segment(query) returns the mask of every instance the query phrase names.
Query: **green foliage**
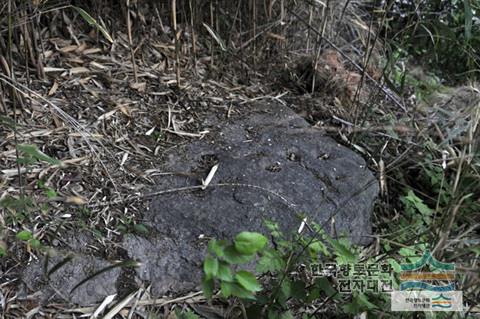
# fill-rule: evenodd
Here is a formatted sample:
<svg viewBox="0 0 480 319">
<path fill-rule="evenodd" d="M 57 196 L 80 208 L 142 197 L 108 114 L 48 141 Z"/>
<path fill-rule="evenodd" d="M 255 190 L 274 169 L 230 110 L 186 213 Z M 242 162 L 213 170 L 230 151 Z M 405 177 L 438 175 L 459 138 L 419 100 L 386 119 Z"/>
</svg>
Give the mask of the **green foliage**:
<svg viewBox="0 0 480 319">
<path fill-rule="evenodd" d="M 38 239 L 34 238 L 33 234 L 30 231 L 25 230 L 17 232 L 16 237 L 19 241 L 20 240 L 24 242 L 30 247 L 34 249 L 38 249 L 42 248 L 42 244 L 41 243 Z"/>
<path fill-rule="evenodd" d="M 133 233 L 139 235 L 146 236 L 151 233 L 150 232 L 149 228 L 145 225 L 140 223 L 135 223 L 135 221 L 130 217 L 119 218 L 119 222 L 116 228 L 116 229 L 122 233 L 126 234 L 129 233 Z"/>
<path fill-rule="evenodd" d="M 236 251 L 237 251 L 244 255 L 250 255 L 254 253 L 263 249 L 268 241 L 266 237 L 260 234 L 252 232 L 242 232 L 236 236 L 234 243 Z"/>
<path fill-rule="evenodd" d="M 389 86 L 399 94 L 402 95 L 406 93 L 411 89 L 417 98 L 420 101 L 427 99 L 432 93 L 439 91 L 442 87 L 440 78 L 432 73 L 425 73 L 419 68 L 410 69 L 406 66 L 411 63 L 412 58 L 408 51 L 398 47 L 391 53 L 385 70 L 385 79 Z"/>
<path fill-rule="evenodd" d="M 395 35 L 392 42 L 394 46 L 404 49 L 417 58 L 421 58 L 423 63 L 428 65 L 444 77 L 459 81 L 467 76 L 480 77 L 480 61 L 479 57 L 480 39 L 480 25 L 474 17 L 478 15 L 480 8 L 480 2 L 476 0 L 452 1 L 428 0 L 419 2 L 415 1 L 395 1 L 389 11 L 390 16 L 384 30 Z"/>
<path fill-rule="evenodd" d="M 7 254 L 7 249 L 5 245 L 4 246 L 2 242 L 0 242 L 0 258 L 6 256 Z"/>
<path fill-rule="evenodd" d="M 23 144 L 25 145 L 17 145 L 17 148 L 20 154 L 24 155 L 16 160 L 22 164 L 33 164 L 38 161 L 40 162 L 42 161 L 48 163 L 52 165 L 62 165 L 62 162 L 47 155 L 42 152 L 38 149 L 36 145 L 29 145 Z"/>
<path fill-rule="evenodd" d="M 418 197 L 415 194 L 412 190 L 408 190 L 408 192 L 406 196 L 405 196 L 401 199 L 405 206 L 405 211 L 411 215 L 415 215 L 416 212 L 420 213 L 420 214 L 424 219 L 426 223 L 430 223 L 430 217 L 432 216 L 433 210 L 430 208 Z"/>
<path fill-rule="evenodd" d="M 234 271 L 233 266 L 246 263 L 250 261 L 265 248 L 267 242 L 267 238 L 259 233 L 249 232 L 241 232 L 236 237 L 231 245 L 225 241 L 213 240 L 209 241 L 208 250 L 209 254 L 204 261 L 203 268 L 205 276 L 202 283 L 203 292 L 207 297 L 211 297 L 215 286 L 215 279 L 219 282 L 221 288 L 221 292 L 224 297 L 234 296 L 245 299 L 255 299 L 254 294 L 262 289 L 254 275 L 247 271 L 242 270 Z"/>
<path fill-rule="evenodd" d="M 204 276 L 202 283 L 203 293 L 208 299 L 213 296 L 215 289 L 219 289 L 219 295 L 223 298 L 237 297 L 243 302 L 249 317 L 284 318 L 293 318 L 291 305 L 306 305 L 317 302 L 319 298 L 323 298 L 345 304 L 341 311 L 346 314 L 357 314 L 364 311 L 373 311 L 386 302 L 385 297 L 374 297 L 364 294 L 343 295 L 339 293 L 333 282 L 326 277 L 317 277 L 311 281 L 294 274 L 304 267 L 310 268 L 321 260 L 333 260 L 340 264 L 357 263 L 360 259 L 360 250 L 344 238 L 334 239 L 327 235 L 318 224 L 312 227 L 318 232 L 315 238 L 303 236 L 296 234 L 291 238 L 286 238 L 275 223 L 265 222 L 275 245 L 269 245 L 267 237 L 259 233 L 245 232 L 238 234 L 232 242 L 222 240 L 212 239 L 208 245 L 208 254 L 204 260 L 203 266 Z M 239 265 L 254 261 L 256 272 L 263 279 L 259 281 L 249 269 L 238 269 Z"/>
<path fill-rule="evenodd" d="M 106 39 L 111 43 L 113 43 L 113 39 L 112 38 L 106 29 L 106 28 L 99 24 L 91 15 L 81 8 L 74 6 L 72 6 L 88 24 L 94 27 L 101 32 Z"/>
<path fill-rule="evenodd" d="M 6 215 L 6 220 L 7 224 L 22 223 L 25 219 L 29 217 L 29 213 L 34 210 L 36 206 L 32 198 L 24 196 L 17 198 L 11 196 L 7 196 L 0 200 L 0 208 L 3 208 L 11 214 Z"/>
<path fill-rule="evenodd" d="M 38 203 L 35 198 L 21 194 L 19 197 L 10 196 L 6 196 L 0 200 L 0 207 L 9 214 L 4 214 L 4 220 L 7 225 L 16 226 L 23 224 L 27 224 L 30 220 L 31 216 L 37 213 L 47 213 L 50 208 L 48 202 L 42 203 Z M 19 156 L 17 162 L 24 165 L 27 170 L 30 170 L 32 165 L 40 162 L 44 162 L 51 165 L 63 166 L 62 162 L 47 155 L 42 152 L 34 145 L 21 144 L 23 145 L 17 145 Z M 45 248 L 40 241 L 34 237 L 33 233 L 27 230 L 22 230 L 15 233 L 15 238 L 25 243 L 27 248 L 41 251 Z M 43 190 L 43 195 L 49 199 L 57 197 L 57 193 L 54 188 L 49 187 L 44 180 L 40 179 L 36 182 L 38 189 Z M 7 254 L 6 248 L 6 244 L 0 248 L 0 256 Z"/>
<path fill-rule="evenodd" d="M 27 241 L 33 238 L 33 236 L 31 232 L 29 231 L 21 231 L 16 234 L 17 239 L 24 241 Z"/>
<path fill-rule="evenodd" d="M 201 318 L 190 310 L 182 311 L 181 310 L 177 308 L 176 310 L 175 308 L 175 314 L 176 318 L 181 319 L 199 319 Z"/>
</svg>

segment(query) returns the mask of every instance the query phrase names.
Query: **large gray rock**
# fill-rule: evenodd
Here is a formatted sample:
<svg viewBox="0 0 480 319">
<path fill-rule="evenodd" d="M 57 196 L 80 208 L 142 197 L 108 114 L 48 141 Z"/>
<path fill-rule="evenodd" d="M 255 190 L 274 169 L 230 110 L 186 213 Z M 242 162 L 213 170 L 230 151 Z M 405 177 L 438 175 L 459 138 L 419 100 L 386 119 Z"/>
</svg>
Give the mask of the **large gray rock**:
<svg viewBox="0 0 480 319">
<path fill-rule="evenodd" d="M 144 265 L 137 272 L 141 279 L 152 283 L 152 292 L 157 295 L 191 289 L 201 276 L 201 264 L 206 244 L 197 239 L 202 235 L 208 238 L 231 238 L 241 231 L 266 231 L 263 222 L 267 219 L 278 223 L 287 234 L 298 229 L 303 215 L 310 221 L 321 224 L 329 234 L 346 234 L 355 244 L 368 244 L 371 230 L 370 214 L 378 189 L 376 180 L 360 156 L 326 136 L 320 130 L 309 127 L 308 123 L 288 108 L 277 105 L 271 105 L 228 123 L 223 123 L 221 127 L 212 127 L 218 134 L 210 140 L 199 140 L 168 153 L 164 171 L 172 173 L 158 180 L 159 190 L 165 190 L 200 185 L 214 164 L 218 163 L 219 167 L 210 185 L 204 190 L 194 190 L 173 192 L 159 196 L 153 200 L 150 209 L 145 215 L 145 221 L 156 234 L 149 240 L 131 236 L 126 239 L 123 246 L 129 253 L 130 257 L 140 260 Z"/>
<path fill-rule="evenodd" d="M 136 269 L 136 277 L 151 285 L 154 297 L 169 293 L 183 293 L 198 286 L 202 273 L 202 261 L 205 255 L 207 241 L 198 238 L 230 239 L 240 232 L 245 230 L 266 232 L 263 222 L 267 220 L 277 222 L 286 235 L 297 230 L 303 217 L 324 227 L 325 231 L 333 236 L 345 234 L 356 244 L 368 244 L 371 230 L 370 213 L 379 189 L 376 180 L 359 155 L 324 135 L 322 131 L 310 127 L 306 121 L 287 108 L 279 105 L 256 106 L 250 113 L 243 109 L 242 115 L 227 122 L 212 117 L 204 123 L 213 131 L 210 136 L 175 149 L 166 154 L 163 169 L 168 174 L 159 179 L 157 190 L 171 190 L 154 198 L 142 222 L 150 227 L 151 233 L 145 236 L 126 235 L 119 246 L 123 248 L 123 257 L 136 259 L 142 265 Z M 110 265 L 107 261 L 89 256 L 83 243 L 70 248 L 76 252 L 75 259 L 53 274 L 48 284 L 38 279 L 43 270 L 41 263 L 27 267 L 23 279 L 30 288 L 56 294 L 75 303 L 84 305 L 100 301 L 125 286 L 137 282 L 125 269 L 114 268 L 94 278 L 71 293 L 72 287 L 95 271 Z M 199 185 L 216 162 L 219 167 L 210 185 L 204 190 L 198 189 L 174 190 Z M 72 241 L 79 243 L 88 242 L 88 238 L 81 237 Z"/>
</svg>

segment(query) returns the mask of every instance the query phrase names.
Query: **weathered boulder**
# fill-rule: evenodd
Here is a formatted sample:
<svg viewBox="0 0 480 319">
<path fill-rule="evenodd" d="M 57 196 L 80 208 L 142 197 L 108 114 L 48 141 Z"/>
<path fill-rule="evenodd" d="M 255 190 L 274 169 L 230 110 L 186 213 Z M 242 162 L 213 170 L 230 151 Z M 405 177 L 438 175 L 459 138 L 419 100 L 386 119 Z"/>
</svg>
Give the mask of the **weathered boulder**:
<svg viewBox="0 0 480 319">
<path fill-rule="evenodd" d="M 202 261 L 204 257 L 208 238 L 232 239 L 237 233 L 245 230 L 266 232 L 264 220 L 275 221 L 286 234 L 297 231 L 303 217 L 324 227 L 325 231 L 334 236 L 344 234 L 357 244 L 368 244 L 371 230 L 370 216 L 378 190 L 376 179 L 367 168 L 364 160 L 353 151 L 339 144 L 319 130 L 311 127 L 305 120 L 286 107 L 274 104 L 255 107 L 226 122 L 212 117 L 205 122 L 212 133 L 205 138 L 176 148 L 165 154 L 164 172 L 157 182 L 156 191 L 169 190 L 154 198 L 148 210 L 144 214 L 142 223 L 148 225 L 151 232 L 146 236 L 125 235 L 120 245 L 125 255 L 140 262 L 141 266 L 136 269 L 136 278 L 152 285 L 151 293 L 155 296 L 171 293 L 183 293 L 198 286 L 202 273 Z M 99 301 L 116 291 L 129 280 L 135 282 L 131 277 L 124 277 L 125 271 L 115 268 L 93 278 L 70 294 L 71 288 L 94 271 L 110 265 L 107 261 L 92 257 L 79 247 L 74 248 L 76 253 L 74 261 L 68 263 L 54 273 L 44 291 L 54 292 L 75 303 L 84 305 Z M 42 289 L 39 281 L 35 279 L 40 273 L 42 268 L 41 263 L 28 267 L 23 278 L 31 288 Z M 218 169 L 207 189 L 191 188 L 200 185 L 214 164 L 218 164 Z"/>
<path fill-rule="evenodd" d="M 205 242 L 199 241 L 199 237 L 214 238 L 232 238 L 240 231 L 265 231 L 263 220 L 276 221 L 286 233 L 297 230 L 304 215 L 309 221 L 323 225 L 326 231 L 332 235 L 345 233 L 355 244 L 368 244 L 371 230 L 370 216 L 378 188 L 376 180 L 361 157 L 350 149 L 340 145 L 321 131 L 310 127 L 308 123 L 288 108 L 278 105 L 267 105 L 228 123 L 216 125 L 211 121 L 213 131 L 218 132 L 213 139 L 199 140 L 176 149 L 168 154 L 164 169 L 169 175 L 164 175 L 158 182 L 158 189 L 165 190 L 200 185 L 214 164 L 220 165 L 211 183 L 205 190 L 201 189 L 173 192 L 159 196 L 153 200 L 149 211 L 145 213 L 145 221 L 156 233 L 149 240 L 128 235 L 123 246 L 130 256 L 142 262 L 143 266 L 138 269 L 140 279 L 151 282 L 153 293 L 159 295 L 172 291 L 189 290 L 201 278 L 201 263 L 205 250 Z"/>
</svg>

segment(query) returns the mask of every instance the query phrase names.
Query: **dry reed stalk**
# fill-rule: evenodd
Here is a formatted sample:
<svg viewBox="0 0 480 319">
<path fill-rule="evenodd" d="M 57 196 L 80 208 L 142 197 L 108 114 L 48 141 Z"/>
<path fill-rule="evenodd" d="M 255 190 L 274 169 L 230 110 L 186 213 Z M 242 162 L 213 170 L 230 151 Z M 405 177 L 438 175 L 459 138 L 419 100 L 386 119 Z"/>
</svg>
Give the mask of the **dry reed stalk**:
<svg viewBox="0 0 480 319">
<path fill-rule="evenodd" d="M 9 61 L 10 78 L 13 83 L 15 80 L 15 76 L 13 54 L 13 10 L 12 6 L 13 6 L 12 0 L 8 0 L 8 43 L 7 50 Z M 13 128 L 14 136 L 14 140 L 15 146 L 19 145 L 18 144 L 18 134 L 17 125 L 18 121 L 17 114 L 17 93 L 13 87 L 11 87 L 11 96 L 13 112 L 14 121 Z M 25 193 L 23 177 L 20 163 L 17 159 L 16 164 L 20 193 L 23 199 L 25 197 Z M 15 149 L 15 155 L 18 160 L 20 157 L 19 151 L 17 146 Z M 20 205 L 24 206 L 23 201 Z M 25 209 L 22 206 L 21 209 Z"/>
<path fill-rule="evenodd" d="M 312 23 L 314 7 L 313 4 L 310 4 L 309 7 L 309 13 L 308 24 L 311 25 Z M 310 45 L 311 29 L 308 29 L 307 37 L 306 50 L 307 54 L 309 51 Z"/>
<path fill-rule="evenodd" d="M 214 39 L 215 38 L 211 37 L 210 48 L 211 57 L 211 61 L 210 62 L 213 67 L 214 63 Z M 214 24 L 214 17 L 213 6 L 213 2 L 214 1 L 210 0 L 210 24 L 213 28 Z"/>
<path fill-rule="evenodd" d="M 131 24 L 131 17 L 130 4 L 130 0 L 126 0 L 127 10 L 127 28 L 128 40 L 130 49 L 132 65 L 133 69 L 134 77 L 135 84 L 136 83 L 138 82 L 138 78 L 137 69 L 135 61 L 135 53 L 133 47 Z"/>
<path fill-rule="evenodd" d="M 314 93 L 315 89 L 316 76 L 318 68 L 318 64 L 320 57 L 321 49 L 322 45 L 322 41 L 325 37 L 325 33 L 327 21 L 327 14 L 329 10 L 329 5 L 330 1 L 327 1 L 326 6 L 323 6 L 322 11 L 322 20 L 321 31 L 317 34 L 315 55 L 314 62 L 314 70 L 312 80 L 312 88 L 311 92 Z M 308 31 L 314 30 L 313 27 L 308 29 L 310 30 Z"/>
<path fill-rule="evenodd" d="M 257 27 L 257 23 L 256 0 L 252 0 L 252 15 L 253 31 L 253 35 L 252 37 L 253 41 L 252 46 L 253 44 L 253 54 L 252 58 L 253 62 L 253 69 L 255 73 L 257 69 L 256 64 L 256 54 L 257 50 L 256 45 L 256 37 L 257 33 L 256 29 Z"/>
<path fill-rule="evenodd" d="M 196 9 L 196 2 L 192 7 L 192 1 L 196 1 L 194 0 L 189 0 L 190 19 L 191 31 L 192 47 L 192 51 L 194 66 L 194 72 L 196 76 L 197 74 L 197 54 L 196 41 L 196 37 L 194 21 L 194 13 L 193 8 L 195 7 Z"/>
<path fill-rule="evenodd" d="M 177 29 L 177 21 L 176 14 L 177 16 L 176 4 L 176 0 L 172 0 L 171 6 L 172 12 L 172 25 L 174 33 L 175 56 L 176 63 L 175 68 L 175 70 L 177 86 L 179 89 L 181 85 L 180 80 L 180 62 L 179 37 L 179 33 Z"/>
</svg>

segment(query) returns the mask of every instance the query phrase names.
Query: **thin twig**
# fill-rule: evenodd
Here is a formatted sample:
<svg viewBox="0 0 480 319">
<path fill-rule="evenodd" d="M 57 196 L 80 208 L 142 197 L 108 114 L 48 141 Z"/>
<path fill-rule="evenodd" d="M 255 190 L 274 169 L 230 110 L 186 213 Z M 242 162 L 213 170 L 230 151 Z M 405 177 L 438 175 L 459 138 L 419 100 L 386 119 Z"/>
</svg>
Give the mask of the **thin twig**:
<svg viewBox="0 0 480 319">
<path fill-rule="evenodd" d="M 175 65 L 177 88 L 181 88 L 180 77 L 180 59 L 179 40 L 179 33 L 177 29 L 177 21 L 176 14 L 177 16 L 176 4 L 176 0 L 172 0 L 172 26 L 174 33 L 175 56 Z"/>
<path fill-rule="evenodd" d="M 131 23 L 130 0 L 126 0 L 127 10 L 127 28 L 128 40 L 130 49 L 132 65 L 133 66 L 134 80 L 136 84 L 138 81 L 137 69 L 135 61 L 135 53 L 133 47 L 131 24 Z"/>
<path fill-rule="evenodd" d="M 105 207 L 106 206 L 122 204 L 128 202 L 140 199 L 148 198 L 161 195 L 178 192 L 187 191 L 197 190 L 201 190 L 205 187 L 202 185 L 198 185 L 194 186 L 188 186 L 163 190 L 144 194 L 140 194 L 130 197 L 112 201 L 104 203 L 100 203 L 88 205 L 89 208 Z M 266 192 L 275 196 L 279 198 L 286 203 L 288 207 L 298 206 L 287 199 L 283 196 L 275 192 L 257 185 L 246 184 L 238 183 L 220 183 L 218 184 L 209 184 L 208 188 L 215 187 L 245 187 L 257 189 Z"/>
</svg>

